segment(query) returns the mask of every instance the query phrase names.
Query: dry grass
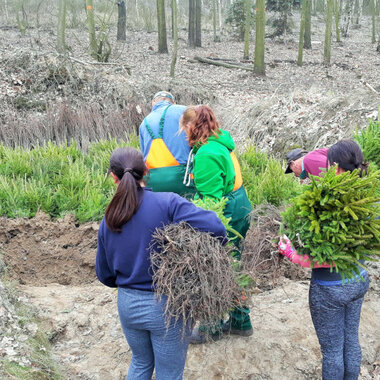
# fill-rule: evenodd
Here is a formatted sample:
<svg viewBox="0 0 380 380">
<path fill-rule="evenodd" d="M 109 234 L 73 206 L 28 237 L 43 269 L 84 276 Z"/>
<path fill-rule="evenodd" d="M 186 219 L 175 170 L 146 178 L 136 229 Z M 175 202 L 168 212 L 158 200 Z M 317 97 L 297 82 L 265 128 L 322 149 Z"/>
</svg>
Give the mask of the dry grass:
<svg viewBox="0 0 380 380">
<path fill-rule="evenodd" d="M 94 68 L 90 65 L 83 65 L 69 58 L 52 53 L 46 54 L 34 52 L 26 52 L 20 49 L 6 55 L 0 67 L 0 99 L 3 105 L 0 117 L 0 141 L 9 146 L 21 146 L 27 148 L 40 144 L 45 141 L 53 141 L 59 143 L 74 140 L 85 149 L 89 142 L 110 138 L 124 138 L 126 134 L 137 130 L 144 117 L 148 112 L 148 104 L 138 99 L 131 89 L 123 85 L 128 75 L 124 72 L 122 65 L 99 67 Z M 116 76 L 120 79 L 116 85 L 114 81 Z"/>
<path fill-rule="evenodd" d="M 112 138 L 123 138 L 130 133 L 136 133 L 143 117 L 138 111 L 137 103 L 131 102 L 123 109 L 116 106 L 104 109 L 98 104 L 89 104 L 78 108 L 66 103 L 62 103 L 54 107 L 48 107 L 45 114 L 38 114 L 19 111 L 18 114 L 11 106 L 5 107 L 4 112 L 0 126 L 0 139 L 6 146 L 21 146 L 25 148 L 29 148 L 48 141 L 53 141 L 59 144 L 72 140 L 76 141 L 81 148 L 87 149 L 89 143 L 92 142 Z"/>
</svg>

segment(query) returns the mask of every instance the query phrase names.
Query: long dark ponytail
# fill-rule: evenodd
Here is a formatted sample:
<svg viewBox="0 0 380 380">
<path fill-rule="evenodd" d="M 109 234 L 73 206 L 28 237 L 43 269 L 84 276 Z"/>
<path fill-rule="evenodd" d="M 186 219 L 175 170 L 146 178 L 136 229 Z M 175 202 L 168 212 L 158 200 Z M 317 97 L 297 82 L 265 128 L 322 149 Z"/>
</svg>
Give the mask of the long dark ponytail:
<svg viewBox="0 0 380 380">
<path fill-rule="evenodd" d="M 139 207 L 139 193 L 143 192 L 140 184 L 146 171 L 145 163 L 141 152 L 133 148 L 118 148 L 113 151 L 110 159 L 109 172 L 112 172 L 120 180 L 115 194 L 107 208 L 105 214 L 105 220 L 109 229 L 116 232 L 120 232 L 123 225 L 131 219 Z"/>
<path fill-rule="evenodd" d="M 341 140 L 329 148 L 328 153 L 328 161 L 331 165 L 338 164 L 339 167 L 347 171 L 352 171 L 356 169 L 360 169 L 360 176 L 367 174 L 368 164 L 364 163 L 364 159 L 363 154 L 359 146 L 354 140 L 345 139 Z"/>
</svg>

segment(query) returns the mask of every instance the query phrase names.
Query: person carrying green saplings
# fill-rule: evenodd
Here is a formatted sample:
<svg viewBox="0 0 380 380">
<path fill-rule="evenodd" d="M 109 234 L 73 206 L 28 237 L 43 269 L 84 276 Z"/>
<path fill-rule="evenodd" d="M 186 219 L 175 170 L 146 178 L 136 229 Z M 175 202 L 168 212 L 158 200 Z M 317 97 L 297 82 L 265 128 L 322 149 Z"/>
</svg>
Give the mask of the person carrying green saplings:
<svg viewBox="0 0 380 380">
<path fill-rule="evenodd" d="M 244 238 L 249 228 L 250 222 L 249 214 L 252 209 L 243 185 L 240 165 L 234 153 L 235 145 L 233 140 L 228 132 L 219 128 L 219 124 L 211 108 L 206 105 L 187 107 L 180 120 L 180 126 L 186 133 L 188 142 L 193 151 L 189 156 L 187 173 L 188 183 L 193 179 L 198 196 L 220 200 L 223 196 L 228 199 L 224 212 L 225 217 L 231 218 L 229 225 Z M 246 336 L 252 335 L 253 331 L 248 308 L 243 305 L 239 305 L 230 312 L 229 320 L 213 331 L 202 326 L 194 330 L 191 339 L 190 343 L 204 343 L 209 338 L 215 340 L 220 338 L 222 332 Z M 236 247 L 235 256 L 240 261 L 241 239 L 229 235 Z M 192 162 L 192 169 L 189 167 Z"/>
<path fill-rule="evenodd" d="M 187 160 L 190 150 L 185 133 L 179 129 L 179 120 L 186 108 L 185 106 L 175 104 L 174 97 L 170 92 L 164 91 L 160 91 L 154 95 L 152 102 L 152 110 L 150 114 L 146 116 L 139 128 L 139 135 L 140 147 L 143 154 L 146 165 L 149 170 L 147 177 L 147 186 L 151 188 L 155 192 L 173 192 L 191 199 L 196 190 L 191 186 L 185 186 L 184 181 Z"/>
<path fill-rule="evenodd" d="M 279 252 L 291 261 L 304 267 L 313 266 L 309 292 L 309 307 L 313 323 L 320 345 L 323 357 L 322 364 L 322 380 L 354 380 L 358 379 L 361 363 L 361 350 L 358 333 L 361 309 L 365 295 L 369 286 L 369 277 L 363 265 L 364 261 L 359 260 L 351 273 L 343 277 L 337 269 L 339 265 L 338 260 L 343 260 L 341 256 L 348 255 L 344 249 L 344 245 L 341 245 L 339 255 L 336 260 L 329 263 L 316 261 L 316 256 L 308 255 L 300 255 L 293 246 L 286 235 L 280 238 Z M 356 177 L 358 186 L 363 182 L 363 178 L 367 173 L 367 165 L 363 161 L 363 155 L 358 145 L 353 140 L 342 140 L 329 148 L 328 153 L 328 166 L 335 166 L 335 175 L 339 176 L 346 172 L 357 170 L 359 177 Z M 299 251 L 309 243 L 305 239 L 298 235 L 301 240 Z M 355 254 L 358 255 L 361 247 L 354 244 Z M 356 236 L 358 243 L 364 234 L 364 228 L 361 233 Z M 338 204 L 335 203 L 336 213 L 338 213 Z M 373 210 L 375 217 L 377 210 Z M 334 242 L 335 236 L 330 238 Z M 325 228 L 331 228 L 327 224 Z M 348 226 L 343 224 L 343 228 Z M 368 220 L 368 216 L 364 217 Z"/>
</svg>

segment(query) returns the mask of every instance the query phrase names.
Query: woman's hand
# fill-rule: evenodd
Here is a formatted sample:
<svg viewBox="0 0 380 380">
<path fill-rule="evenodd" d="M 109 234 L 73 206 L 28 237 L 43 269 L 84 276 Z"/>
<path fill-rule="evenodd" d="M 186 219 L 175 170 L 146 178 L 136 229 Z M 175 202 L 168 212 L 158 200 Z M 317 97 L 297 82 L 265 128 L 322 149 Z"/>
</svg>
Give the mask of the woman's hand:
<svg viewBox="0 0 380 380">
<path fill-rule="evenodd" d="M 280 254 L 285 256 L 292 260 L 293 256 L 296 252 L 295 248 L 293 247 L 291 242 L 288 237 L 284 234 L 285 235 L 281 236 L 279 241 L 278 248 Z"/>
</svg>

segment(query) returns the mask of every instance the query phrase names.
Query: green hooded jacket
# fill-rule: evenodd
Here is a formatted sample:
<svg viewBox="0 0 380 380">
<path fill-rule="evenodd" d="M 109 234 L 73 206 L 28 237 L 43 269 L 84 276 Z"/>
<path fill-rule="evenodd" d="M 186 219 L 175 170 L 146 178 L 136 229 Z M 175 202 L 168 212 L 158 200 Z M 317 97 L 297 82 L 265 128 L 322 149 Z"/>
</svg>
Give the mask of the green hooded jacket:
<svg viewBox="0 0 380 380">
<path fill-rule="evenodd" d="M 229 153 L 234 150 L 235 144 L 229 132 L 224 130 L 220 129 L 221 133 L 217 136 L 210 136 L 206 144 L 193 148 L 194 157 L 193 166 L 194 181 L 198 192 L 203 196 L 210 197 L 220 200 L 224 196 L 225 196 L 233 190 L 235 179 L 235 170 Z"/>
</svg>

